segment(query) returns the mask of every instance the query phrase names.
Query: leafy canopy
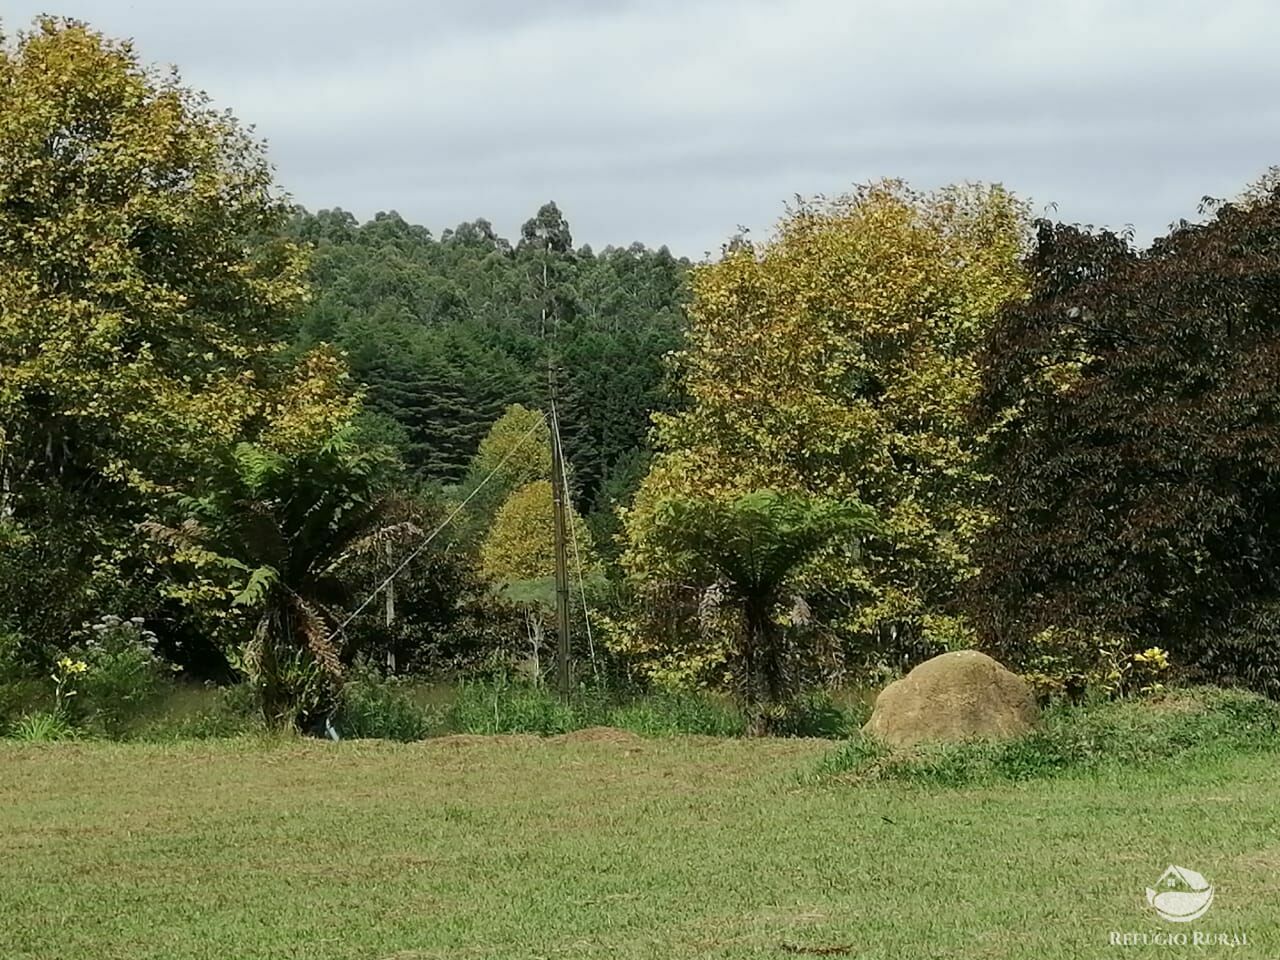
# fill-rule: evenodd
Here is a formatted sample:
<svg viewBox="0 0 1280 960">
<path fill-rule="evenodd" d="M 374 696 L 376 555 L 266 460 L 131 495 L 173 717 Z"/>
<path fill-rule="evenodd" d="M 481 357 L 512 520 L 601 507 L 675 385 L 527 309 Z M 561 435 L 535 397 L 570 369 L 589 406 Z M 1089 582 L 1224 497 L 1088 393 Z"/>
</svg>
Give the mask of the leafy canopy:
<svg viewBox="0 0 1280 960">
<path fill-rule="evenodd" d="M 535 480 L 513 491 L 498 510 L 480 548 L 481 572 L 496 582 L 547 580 L 555 575 L 553 492 L 550 480 Z M 570 535 L 576 540 L 585 573 L 593 572 L 597 564 L 589 529 L 571 505 L 566 505 L 567 523 L 572 525 Z M 575 562 L 573 548 L 570 544 L 568 554 L 572 575 Z"/>
<path fill-rule="evenodd" d="M 924 195 L 892 180 L 860 188 L 848 196 L 802 204 L 787 214 L 773 239 L 757 249 L 743 242 L 727 249 L 721 260 L 693 271 L 688 340 L 676 359 L 689 406 L 675 415 L 655 417 L 657 454 L 626 518 L 625 565 L 639 583 L 676 581 L 679 557 L 658 530 L 657 509 L 663 501 L 703 497 L 728 500 L 759 488 L 867 504 L 875 509 L 882 525 L 865 543 L 865 564 L 839 554 L 817 559 L 806 574 L 831 600 L 824 619 L 849 640 L 874 645 L 886 625 L 907 636 L 929 629 L 951 636 L 964 634 L 963 626 L 937 615 L 973 570 L 972 540 L 987 520 L 978 498 L 983 479 L 976 458 L 979 439 L 967 416 L 979 386 L 978 348 L 1003 303 L 1022 294 L 1023 206 L 1000 187 L 954 187 Z M 622 637 L 622 648 L 646 661 L 692 644 L 672 637 L 668 619 L 649 627 L 640 622 Z M 710 651 L 698 670 L 715 663 Z"/>
<path fill-rule="evenodd" d="M 715 582 L 707 597 L 718 602 L 727 599 L 740 610 L 742 622 L 732 654 L 747 704 L 762 699 L 778 705 L 790 691 L 797 672 L 788 660 L 798 645 L 786 645 L 777 621 L 784 587 L 797 582 L 799 569 L 821 551 L 856 556 L 861 536 L 874 531 L 873 512 L 863 504 L 834 502 L 794 492 L 757 490 L 726 500 L 703 497 L 665 500 L 656 511 L 655 535 L 668 545 L 675 559 L 687 569 Z"/>
<path fill-rule="evenodd" d="M 17 479 L 72 475 L 91 485 L 101 481 L 145 491 L 164 486 L 212 442 L 230 442 L 268 412 L 274 398 L 262 390 L 272 371 L 273 328 L 304 300 L 303 260 L 296 245 L 267 239 L 282 223 L 288 209 L 273 193 L 271 171 L 258 144 L 202 96 L 181 86 L 176 74 L 159 75 L 141 65 L 129 43 L 110 41 L 73 21 L 45 18 L 0 52 L 0 397 L 0 453 Z"/>
<path fill-rule="evenodd" d="M 667 543 L 681 565 L 706 577 L 722 578 L 739 601 L 755 605 L 769 605 L 777 602 L 782 588 L 805 561 L 826 548 L 855 554 L 860 537 L 874 529 L 873 512 L 862 505 L 818 500 L 801 494 L 759 489 L 726 501 L 706 498 L 666 500 L 658 506 L 654 533 Z"/>
<path fill-rule="evenodd" d="M 299 246 L 281 237 L 288 207 L 275 191 L 263 149 L 228 114 L 214 110 L 204 96 L 183 87 L 177 74 L 146 68 L 129 43 L 110 40 L 74 21 L 46 17 L 0 46 L 0 523 L 9 531 L 0 550 L 0 615 L 12 617 L 23 631 L 59 642 L 88 617 L 104 609 L 154 610 L 156 572 L 144 558 L 135 526 L 154 516 L 161 499 L 203 472 L 212 453 L 270 431 L 280 449 L 307 447 L 348 416 L 355 402 L 339 358 L 321 349 L 293 365 L 281 353 L 288 318 L 305 301 L 305 261 Z"/>
<path fill-rule="evenodd" d="M 1157 643 L 1225 682 L 1245 681 L 1273 693 L 1280 689 L 1280 652 L 1275 639 L 1280 615 L 1280 301 L 1280 189 L 1272 177 L 1237 202 L 1219 205 L 1204 223 L 1179 225 L 1144 251 L 1115 233 L 1042 222 L 1030 264 L 1031 297 L 1008 308 L 990 334 L 980 408 L 991 435 L 988 468 L 1000 476 L 990 502 L 996 520 L 981 541 L 982 574 L 972 594 L 972 605 L 987 640 L 1019 663 L 1043 653 L 1071 653 L 1041 641 L 1072 636 L 1096 659 L 1096 636 L 1108 636 L 1132 652 Z"/>
</svg>

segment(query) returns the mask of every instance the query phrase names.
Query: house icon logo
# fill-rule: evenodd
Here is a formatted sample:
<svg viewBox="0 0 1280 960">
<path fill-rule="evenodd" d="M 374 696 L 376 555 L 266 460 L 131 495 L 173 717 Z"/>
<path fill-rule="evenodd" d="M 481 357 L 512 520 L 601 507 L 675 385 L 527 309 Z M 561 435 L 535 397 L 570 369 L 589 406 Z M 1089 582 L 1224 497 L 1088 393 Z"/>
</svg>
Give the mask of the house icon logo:
<svg viewBox="0 0 1280 960">
<path fill-rule="evenodd" d="M 1207 912 L 1213 901 L 1214 889 L 1202 875 L 1190 869 L 1170 865 L 1158 880 L 1155 889 L 1146 888 L 1147 901 L 1163 920 L 1180 923 L 1197 920 Z"/>
</svg>

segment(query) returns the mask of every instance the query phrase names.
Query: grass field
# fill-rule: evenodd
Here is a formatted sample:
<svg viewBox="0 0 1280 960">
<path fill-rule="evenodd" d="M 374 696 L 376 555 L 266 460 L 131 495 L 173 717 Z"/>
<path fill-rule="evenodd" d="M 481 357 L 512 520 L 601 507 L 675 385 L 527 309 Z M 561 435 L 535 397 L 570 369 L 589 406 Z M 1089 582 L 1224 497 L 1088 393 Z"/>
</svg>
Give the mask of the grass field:
<svg viewBox="0 0 1280 960">
<path fill-rule="evenodd" d="M 1225 757 L 1186 769 L 1158 768 L 949 790 L 891 783 L 802 785 L 800 777 L 834 746 L 820 741 L 672 739 L 626 741 L 522 738 L 452 738 L 413 744 L 233 740 L 173 745 L 74 743 L 0 746 L 0 954 L 7 960 L 142 960 L 285 958 L 632 958 L 842 956 L 869 958 L 1201 956 L 1280 957 L 1280 772 L 1271 755 Z M 1110 946 L 1110 932 L 1180 933 L 1149 911 L 1143 894 L 1170 862 L 1200 871 L 1217 887 L 1214 905 L 1195 930 L 1247 934 L 1249 946 L 1200 948 Z"/>
</svg>

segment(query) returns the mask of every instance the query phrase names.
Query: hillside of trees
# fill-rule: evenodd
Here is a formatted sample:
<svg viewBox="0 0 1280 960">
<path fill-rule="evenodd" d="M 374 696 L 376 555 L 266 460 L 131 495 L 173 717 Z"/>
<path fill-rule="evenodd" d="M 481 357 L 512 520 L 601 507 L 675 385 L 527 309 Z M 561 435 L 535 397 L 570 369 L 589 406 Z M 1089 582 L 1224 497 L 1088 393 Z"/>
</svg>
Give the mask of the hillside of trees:
<svg viewBox="0 0 1280 960">
<path fill-rule="evenodd" d="M 310 272 L 314 298 L 300 319 L 297 341 L 304 349 L 322 341 L 345 351 L 354 376 L 368 386 L 367 413 L 371 428 L 390 441 L 416 477 L 449 485 L 461 481 L 485 431 L 511 403 L 545 408 L 549 393 L 548 368 L 556 368 L 566 453 L 575 466 L 578 505 L 588 510 L 608 506 L 597 501 L 607 481 L 628 485 L 637 475 L 652 412 L 669 409 L 674 394 L 662 360 L 681 343 L 687 261 L 635 244 L 625 248 L 574 248 L 569 225 L 554 202 L 545 204 L 524 225 L 515 243 L 498 236 L 483 218 L 442 232 L 438 237 L 390 212 L 362 225 L 344 211 L 298 212 L 288 226 L 289 234 L 313 248 Z"/>
</svg>

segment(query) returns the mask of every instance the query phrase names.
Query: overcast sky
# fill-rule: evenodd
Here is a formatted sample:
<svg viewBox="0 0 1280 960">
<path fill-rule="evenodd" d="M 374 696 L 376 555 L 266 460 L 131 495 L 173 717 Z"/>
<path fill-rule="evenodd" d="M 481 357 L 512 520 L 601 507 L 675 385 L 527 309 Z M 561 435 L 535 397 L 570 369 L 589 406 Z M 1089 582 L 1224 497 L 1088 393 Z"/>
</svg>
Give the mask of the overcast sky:
<svg viewBox="0 0 1280 960">
<path fill-rule="evenodd" d="M 1000 181 L 1063 220 L 1134 227 L 1144 239 L 1194 211 L 1202 195 L 1231 196 L 1280 158 L 1280 6 L 1273 0 L 471 0 L 309 0 L 0 0 L 0 17 L 9 34 L 42 11 L 75 16 L 114 36 L 133 36 L 144 59 L 178 65 L 188 83 L 204 90 L 267 138 L 280 181 L 296 200 L 313 209 L 340 205 L 363 219 L 388 208 L 435 231 L 482 216 L 509 237 L 548 198 L 559 202 L 579 244 L 662 243 L 692 258 L 717 249 L 739 223 L 766 234 L 791 195 L 838 192 L 859 180 L 898 175 L 923 188 L 963 179 Z"/>
</svg>

